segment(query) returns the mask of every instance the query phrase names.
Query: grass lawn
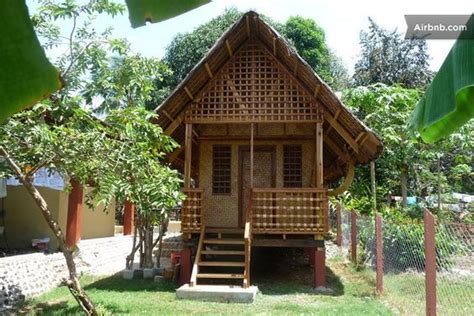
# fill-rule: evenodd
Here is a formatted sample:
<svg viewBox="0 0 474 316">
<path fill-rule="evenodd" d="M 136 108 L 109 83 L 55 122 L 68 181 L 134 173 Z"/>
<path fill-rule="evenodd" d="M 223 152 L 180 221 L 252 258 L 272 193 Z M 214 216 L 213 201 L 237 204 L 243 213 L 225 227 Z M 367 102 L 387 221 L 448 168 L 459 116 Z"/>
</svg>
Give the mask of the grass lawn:
<svg viewBox="0 0 474 316">
<path fill-rule="evenodd" d="M 118 275 L 107 277 L 97 277 L 85 276 L 81 280 L 93 301 L 108 313 L 113 314 L 164 314 L 168 315 L 183 314 L 304 314 L 327 315 L 389 315 L 393 314 L 392 310 L 374 296 L 373 284 L 368 283 L 367 279 L 354 273 L 338 259 L 328 261 L 327 275 L 333 294 L 318 294 L 311 289 L 312 277 L 312 270 L 307 264 L 296 263 L 282 271 L 284 267 L 272 266 L 271 262 L 282 262 L 277 260 L 272 261 L 263 269 L 254 273 L 253 284 L 258 285 L 261 292 L 253 304 L 241 304 L 219 303 L 177 300 L 175 294 L 176 285 L 172 283 L 158 283 L 146 280 L 124 280 Z M 52 291 L 25 303 L 21 308 L 20 313 L 33 314 L 69 315 L 79 313 L 79 308 L 65 287 L 60 287 Z"/>
</svg>

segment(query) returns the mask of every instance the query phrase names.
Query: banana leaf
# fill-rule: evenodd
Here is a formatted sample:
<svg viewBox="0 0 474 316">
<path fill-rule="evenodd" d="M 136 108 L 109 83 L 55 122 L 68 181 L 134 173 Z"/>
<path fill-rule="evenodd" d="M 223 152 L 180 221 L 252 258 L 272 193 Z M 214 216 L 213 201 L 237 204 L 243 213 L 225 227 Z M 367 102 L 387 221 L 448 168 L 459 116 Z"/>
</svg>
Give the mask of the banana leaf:
<svg viewBox="0 0 474 316">
<path fill-rule="evenodd" d="M 435 77 L 424 95 L 419 101 L 412 115 L 408 126 L 411 131 L 418 131 L 425 142 L 432 143 L 449 135 L 460 128 L 464 124 L 474 117 L 474 14 L 467 23 L 467 31 L 461 33 Z"/>
<path fill-rule="evenodd" d="M 2 2 L 0 12 L 0 123 L 13 114 L 28 106 L 37 102 L 57 90 L 61 88 L 62 84 L 58 72 L 51 64 L 46 57 L 44 51 L 39 42 L 34 31 L 33 26 L 29 17 L 28 10 L 24 0 L 9 0 Z"/>
<path fill-rule="evenodd" d="M 133 28 L 136 28 L 144 25 L 148 22 L 154 23 L 166 20 L 174 17 L 201 6 L 210 2 L 210 0 L 126 0 L 129 13 L 129 19 Z"/>
</svg>

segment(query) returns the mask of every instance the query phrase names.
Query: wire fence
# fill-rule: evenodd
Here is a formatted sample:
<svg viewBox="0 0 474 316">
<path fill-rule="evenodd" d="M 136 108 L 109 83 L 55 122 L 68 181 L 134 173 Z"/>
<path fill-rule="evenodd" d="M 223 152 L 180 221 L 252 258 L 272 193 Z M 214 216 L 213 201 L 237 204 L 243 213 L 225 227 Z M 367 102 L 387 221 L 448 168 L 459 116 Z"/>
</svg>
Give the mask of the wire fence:
<svg viewBox="0 0 474 316">
<path fill-rule="evenodd" d="M 348 257 L 366 277 L 374 282 L 376 292 L 382 294 L 383 299 L 398 310 L 402 315 L 418 315 L 431 314 L 433 310 L 439 315 L 474 315 L 474 225 L 470 224 L 446 223 L 435 223 L 432 227 L 434 232 L 432 242 L 428 228 L 429 222 L 393 222 L 380 219 L 380 236 L 377 232 L 376 222 L 374 217 L 361 216 L 344 209 L 335 208 L 332 212 L 331 228 L 336 240 L 340 240 L 340 247 L 348 253 Z M 433 264 L 427 258 L 432 252 Z M 430 280 L 434 281 L 431 286 Z"/>
</svg>

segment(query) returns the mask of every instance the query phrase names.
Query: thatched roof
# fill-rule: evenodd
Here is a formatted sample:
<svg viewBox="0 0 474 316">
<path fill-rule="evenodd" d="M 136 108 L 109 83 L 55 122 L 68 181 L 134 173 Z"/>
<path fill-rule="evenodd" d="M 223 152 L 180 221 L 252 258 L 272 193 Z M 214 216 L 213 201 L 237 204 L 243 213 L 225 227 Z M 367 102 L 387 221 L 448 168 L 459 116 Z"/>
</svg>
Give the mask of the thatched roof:
<svg viewBox="0 0 474 316">
<path fill-rule="evenodd" d="M 231 60 L 228 50 L 230 45 L 232 50 L 238 50 L 251 36 L 271 51 L 278 51 L 276 58 L 280 64 L 290 72 L 294 74 L 300 85 L 311 94 L 317 90 L 316 98 L 318 103 L 324 105 L 324 130 L 329 132 L 323 137 L 331 139 L 332 146 L 325 145 L 341 162 L 351 160 L 356 164 L 366 164 L 379 156 L 382 150 L 382 144 L 380 138 L 360 121 L 348 110 L 331 89 L 298 54 L 292 46 L 274 29 L 259 17 L 256 12 L 250 11 L 245 14 L 226 31 L 203 58 L 160 106 L 156 110 L 159 115 L 157 122 L 165 130 L 172 125 L 174 120 L 182 114 L 184 109 L 190 104 L 189 95 L 197 95 L 211 79 L 208 72 L 216 73 Z M 182 143 L 184 136 L 184 123 L 174 130 L 172 135 L 177 141 Z M 339 172 L 335 173 L 333 178 L 342 175 L 343 165 Z"/>
</svg>

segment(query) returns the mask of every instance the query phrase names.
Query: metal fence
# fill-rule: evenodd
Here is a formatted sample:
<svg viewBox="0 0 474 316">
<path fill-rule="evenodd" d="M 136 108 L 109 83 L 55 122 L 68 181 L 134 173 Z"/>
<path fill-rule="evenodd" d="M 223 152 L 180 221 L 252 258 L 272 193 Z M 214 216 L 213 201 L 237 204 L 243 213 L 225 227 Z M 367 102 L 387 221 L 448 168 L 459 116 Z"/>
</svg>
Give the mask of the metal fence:
<svg viewBox="0 0 474 316">
<path fill-rule="evenodd" d="M 424 220 L 420 222 L 393 222 L 384 220 L 378 215 L 374 217 L 361 216 L 342 208 L 338 205 L 331 211 L 331 229 L 339 246 L 348 252 L 348 258 L 357 266 L 358 270 L 374 282 L 374 289 L 391 305 L 404 315 L 474 315 L 474 225 L 453 223 L 436 223 L 430 212 L 426 211 Z"/>
</svg>

